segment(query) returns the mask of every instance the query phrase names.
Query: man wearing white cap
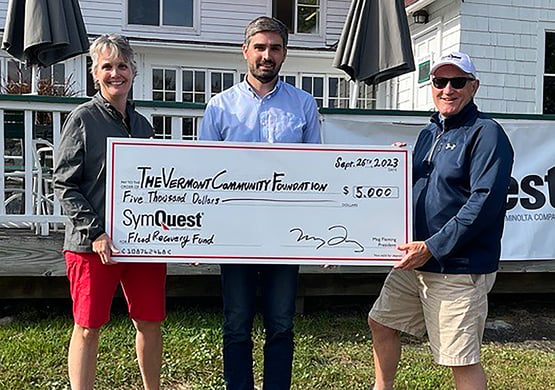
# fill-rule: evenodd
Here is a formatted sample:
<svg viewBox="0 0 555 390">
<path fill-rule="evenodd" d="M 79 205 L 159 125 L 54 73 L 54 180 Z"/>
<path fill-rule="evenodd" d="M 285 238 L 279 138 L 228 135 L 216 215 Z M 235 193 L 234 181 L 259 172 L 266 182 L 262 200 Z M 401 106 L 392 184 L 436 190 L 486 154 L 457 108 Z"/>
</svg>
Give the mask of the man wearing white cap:
<svg viewBox="0 0 555 390">
<path fill-rule="evenodd" d="M 400 331 L 420 337 L 427 333 L 435 362 L 452 368 L 457 390 L 483 390 L 487 388 L 486 377 L 480 361 L 480 350 L 487 312 L 487 294 L 492 288 L 499 263 L 506 200 L 513 161 L 513 150 L 503 128 L 496 122 L 478 111 L 473 99 L 479 87 L 476 69 L 468 55 L 457 51 L 440 57 L 431 70 L 431 84 L 433 100 L 438 111 L 432 115 L 429 125 L 421 131 L 414 149 L 413 162 L 414 241 L 397 246 L 405 254 L 388 276 L 380 294 L 369 314 L 368 322 L 372 332 L 375 369 L 375 390 L 391 390 L 401 353 Z"/>
</svg>

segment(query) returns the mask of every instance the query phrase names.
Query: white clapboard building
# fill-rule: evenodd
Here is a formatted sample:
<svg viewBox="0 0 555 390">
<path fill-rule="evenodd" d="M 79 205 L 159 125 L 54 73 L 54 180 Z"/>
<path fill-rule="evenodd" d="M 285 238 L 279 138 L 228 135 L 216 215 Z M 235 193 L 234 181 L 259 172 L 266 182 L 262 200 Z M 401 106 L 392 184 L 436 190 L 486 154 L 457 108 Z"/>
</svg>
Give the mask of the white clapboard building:
<svg viewBox="0 0 555 390">
<path fill-rule="evenodd" d="M 336 47 L 351 0 L 295 0 L 287 1 L 267 0 L 259 1 L 235 0 L 190 0 L 176 1 L 154 0 L 79 0 L 88 33 L 91 39 L 103 33 L 117 32 L 128 37 L 137 53 L 138 75 L 133 88 L 133 98 L 137 100 L 154 100 L 205 103 L 213 95 L 241 80 L 247 68 L 241 52 L 241 46 L 245 25 L 257 16 L 279 14 L 291 30 L 288 57 L 281 73 L 285 80 L 311 92 L 321 107 L 348 107 L 349 94 L 354 84 L 349 82 L 345 73 L 331 67 Z M 86 56 L 81 56 L 54 66 L 51 76 L 56 83 L 62 83 L 70 76 L 70 85 L 82 96 L 93 94 L 92 81 L 88 75 Z M 30 71 L 19 71 L 23 68 L 3 51 L 0 58 L 0 72 L 3 82 L 18 78 L 30 79 Z M 373 88 L 363 86 L 356 106 L 362 108 L 374 108 Z M 4 25 L 8 0 L 0 0 L 0 25 Z M 166 128 L 172 122 L 156 118 L 157 131 L 171 133 Z M 194 136 L 196 122 L 183 128 L 184 139 Z"/>
<path fill-rule="evenodd" d="M 291 30 L 288 57 L 281 72 L 285 80 L 312 93 L 321 108 L 369 108 L 432 111 L 428 74 L 430 63 L 442 53 L 454 50 L 466 51 L 475 60 L 481 81 L 478 104 L 486 112 L 529 114 L 555 113 L 555 0 L 518 1 L 496 0 L 405 0 L 417 70 L 373 88 L 362 84 L 357 89 L 344 73 L 332 66 L 335 50 L 351 0 L 186 0 L 180 1 L 156 0 L 79 0 L 90 39 L 103 33 L 116 32 L 129 37 L 138 54 L 139 73 L 133 91 L 133 99 L 204 103 L 213 95 L 240 80 L 245 71 L 245 63 L 240 50 L 245 24 L 259 15 L 275 15 L 284 20 Z M 83 55 L 42 71 L 44 77 L 49 77 L 57 84 L 69 84 L 79 97 L 94 94 L 87 68 L 87 57 Z M 0 54 L 0 78 L 3 85 L 14 80 L 28 81 L 31 73 L 2 50 Z M 154 119 L 159 135 L 170 134 L 171 121 L 160 116 Z M 183 138 L 194 138 L 198 118 L 183 124 Z M 0 0 L 0 26 L 4 25 L 8 0 Z"/>
<path fill-rule="evenodd" d="M 401 78 L 394 88 L 397 101 L 391 106 L 403 110 L 427 110 L 431 108 L 427 76 L 430 61 L 442 53 L 457 50 L 466 52 L 474 59 L 481 81 L 481 85 L 477 100 L 480 107 L 486 112 L 529 114 L 555 113 L 555 0 L 518 1 L 503 0 L 410 0 L 405 1 L 410 23 L 417 72 Z M 427 23 L 416 23 L 414 15 L 418 12 L 424 14 L 418 18 Z"/>
</svg>

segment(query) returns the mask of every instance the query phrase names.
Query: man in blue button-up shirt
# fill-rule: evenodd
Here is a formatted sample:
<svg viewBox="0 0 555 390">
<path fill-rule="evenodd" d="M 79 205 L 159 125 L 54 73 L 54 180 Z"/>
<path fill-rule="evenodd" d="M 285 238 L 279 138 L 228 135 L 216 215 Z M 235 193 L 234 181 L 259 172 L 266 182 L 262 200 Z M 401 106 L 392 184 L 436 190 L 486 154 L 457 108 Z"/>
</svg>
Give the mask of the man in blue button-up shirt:
<svg viewBox="0 0 555 390">
<path fill-rule="evenodd" d="M 242 52 L 249 68 L 244 81 L 215 96 L 209 101 L 201 124 L 199 140 L 246 142 L 293 143 L 321 143 L 317 106 L 313 97 L 308 93 L 279 80 L 279 71 L 286 57 L 288 35 L 286 27 L 278 20 L 267 17 L 258 17 L 246 27 Z M 263 389 L 268 390 L 290 389 L 293 352 L 293 323 L 299 266 L 295 265 L 264 265 L 226 264 L 221 266 L 222 289 L 224 309 L 224 344 L 223 349 L 225 382 L 228 390 L 254 390 L 252 351 L 253 345 L 251 337 L 258 280 L 261 287 L 264 323 L 266 338 L 264 349 L 264 378 Z"/>
</svg>

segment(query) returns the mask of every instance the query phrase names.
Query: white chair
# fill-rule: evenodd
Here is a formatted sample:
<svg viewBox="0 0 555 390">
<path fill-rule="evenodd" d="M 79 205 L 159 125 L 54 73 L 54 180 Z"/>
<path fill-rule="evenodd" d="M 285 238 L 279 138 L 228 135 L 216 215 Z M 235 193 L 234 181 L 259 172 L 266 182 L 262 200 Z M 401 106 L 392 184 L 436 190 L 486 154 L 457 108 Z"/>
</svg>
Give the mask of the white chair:
<svg viewBox="0 0 555 390">
<path fill-rule="evenodd" d="M 24 204 L 23 200 L 24 196 L 24 179 L 25 175 L 24 168 L 23 156 L 17 155 L 4 155 L 4 167 L 5 165 L 4 180 L 5 192 L 6 196 L 4 202 L 6 211 L 17 211 L 20 213 L 24 213 Z"/>
<path fill-rule="evenodd" d="M 43 139 L 33 139 L 33 188 L 35 203 L 35 213 L 38 215 L 47 215 L 52 214 L 54 202 L 53 181 L 53 159 L 54 147 L 52 143 Z"/>
<path fill-rule="evenodd" d="M 32 142 L 32 183 L 33 213 L 36 215 L 47 215 L 52 214 L 54 201 L 52 176 L 53 168 L 53 155 L 54 147 L 49 141 L 42 139 L 34 139 Z M 24 213 L 25 175 L 25 170 L 24 159 L 22 155 L 5 155 L 5 168 L 4 177 L 6 197 L 4 203 L 7 211 L 17 211 L 14 213 Z M 19 203 L 19 210 L 16 210 L 15 203 Z"/>
</svg>

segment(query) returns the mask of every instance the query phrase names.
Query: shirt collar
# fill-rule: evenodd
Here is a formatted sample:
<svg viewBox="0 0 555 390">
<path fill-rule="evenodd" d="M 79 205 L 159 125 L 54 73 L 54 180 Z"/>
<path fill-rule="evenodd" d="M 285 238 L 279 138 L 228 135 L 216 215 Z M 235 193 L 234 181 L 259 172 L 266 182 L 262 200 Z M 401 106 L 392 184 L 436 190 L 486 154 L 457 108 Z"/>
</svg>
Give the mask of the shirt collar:
<svg viewBox="0 0 555 390">
<path fill-rule="evenodd" d="M 117 119 L 122 120 L 124 116 L 117 110 L 115 106 L 114 106 L 105 99 L 98 90 L 94 97 L 100 105 L 102 105 L 111 115 Z M 134 105 L 131 101 L 127 100 L 126 105 L 126 110 L 128 119 L 131 113 L 134 109 Z"/>
<path fill-rule="evenodd" d="M 256 98 L 261 100 L 269 97 L 272 96 L 278 92 L 281 88 L 283 84 L 282 80 L 278 78 L 278 79 L 273 89 L 267 94 L 262 98 L 258 95 L 254 89 L 247 80 L 247 76 L 245 76 L 244 80 L 239 84 L 241 88 L 242 89 L 246 92 L 252 94 L 252 96 Z"/>
<path fill-rule="evenodd" d="M 478 115 L 478 110 L 476 105 L 472 99 L 459 113 L 453 116 L 446 118 L 441 118 L 441 115 L 437 112 L 432 115 L 431 121 L 435 123 L 440 125 L 443 129 L 448 130 L 452 128 L 460 127 L 465 125 L 470 122 L 475 120 Z"/>
</svg>

